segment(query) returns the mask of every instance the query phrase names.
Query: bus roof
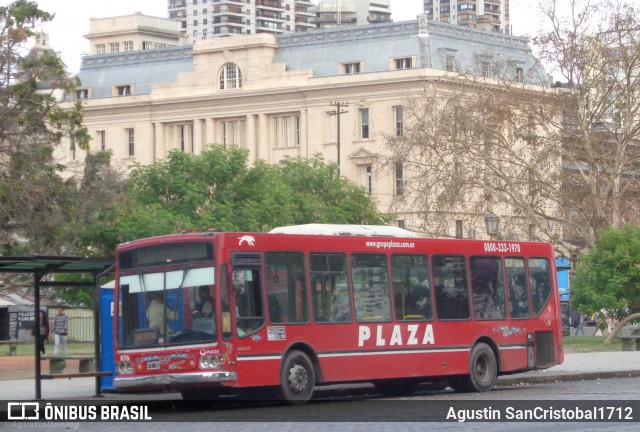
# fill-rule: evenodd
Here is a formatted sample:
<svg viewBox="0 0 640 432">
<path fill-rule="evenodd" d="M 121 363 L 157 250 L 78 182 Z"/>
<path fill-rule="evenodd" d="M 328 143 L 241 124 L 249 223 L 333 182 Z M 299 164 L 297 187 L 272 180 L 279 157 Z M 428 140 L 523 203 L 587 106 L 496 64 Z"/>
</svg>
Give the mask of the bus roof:
<svg viewBox="0 0 640 432">
<path fill-rule="evenodd" d="M 269 233 L 310 235 L 332 235 L 355 236 L 404 237 L 414 238 L 419 236 L 415 233 L 396 226 L 372 225 L 327 224 L 304 224 L 302 225 L 297 225 L 273 228 Z"/>
</svg>

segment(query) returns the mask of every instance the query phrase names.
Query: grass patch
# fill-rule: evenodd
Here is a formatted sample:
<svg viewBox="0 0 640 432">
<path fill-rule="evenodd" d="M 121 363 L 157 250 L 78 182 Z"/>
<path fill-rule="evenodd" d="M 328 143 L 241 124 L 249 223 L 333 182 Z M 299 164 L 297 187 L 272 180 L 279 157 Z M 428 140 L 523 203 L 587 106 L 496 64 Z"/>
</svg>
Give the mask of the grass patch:
<svg viewBox="0 0 640 432">
<path fill-rule="evenodd" d="M 94 352 L 94 344 L 91 342 L 87 343 L 67 343 L 67 355 L 92 355 Z M 16 355 L 21 356 L 35 356 L 35 348 L 33 343 L 19 344 L 16 350 Z M 53 355 L 54 343 L 45 343 L 45 350 L 47 355 Z M 9 345 L 2 345 L 0 348 L 0 355 L 6 354 L 9 350 Z"/>
<path fill-rule="evenodd" d="M 605 336 L 565 336 L 563 339 L 564 352 L 569 353 L 604 352 L 622 351 L 622 343 L 619 339 L 615 338 L 611 344 L 604 344 Z"/>
</svg>

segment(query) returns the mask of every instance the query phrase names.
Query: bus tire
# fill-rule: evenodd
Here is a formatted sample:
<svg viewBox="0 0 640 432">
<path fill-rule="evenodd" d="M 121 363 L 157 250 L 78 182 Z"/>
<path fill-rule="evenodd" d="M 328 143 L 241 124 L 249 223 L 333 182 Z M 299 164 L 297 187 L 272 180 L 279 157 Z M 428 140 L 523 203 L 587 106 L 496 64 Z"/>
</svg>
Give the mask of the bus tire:
<svg viewBox="0 0 640 432">
<path fill-rule="evenodd" d="M 308 356 L 304 352 L 296 350 L 292 350 L 285 357 L 282 367 L 280 380 L 283 399 L 292 405 L 299 405 L 308 402 L 311 398 L 314 391 L 315 379 L 315 372 L 311 361 Z"/>
<path fill-rule="evenodd" d="M 486 343 L 478 343 L 472 349 L 469 362 L 469 375 L 458 376 L 454 377 L 450 380 L 451 387 L 458 391 L 483 392 L 491 390 L 494 386 L 497 380 L 497 361 L 493 351 Z"/>
<path fill-rule="evenodd" d="M 470 376 L 471 384 L 475 391 L 481 392 L 485 392 L 490 390 L 494 387 L 497 380 L 497 371 L 498 373 L 497 360 L 495 354 L 491 348 L 486 343 L 477 343 L 474 347 L 471 353 L 470 364 Z"/>
</svg>

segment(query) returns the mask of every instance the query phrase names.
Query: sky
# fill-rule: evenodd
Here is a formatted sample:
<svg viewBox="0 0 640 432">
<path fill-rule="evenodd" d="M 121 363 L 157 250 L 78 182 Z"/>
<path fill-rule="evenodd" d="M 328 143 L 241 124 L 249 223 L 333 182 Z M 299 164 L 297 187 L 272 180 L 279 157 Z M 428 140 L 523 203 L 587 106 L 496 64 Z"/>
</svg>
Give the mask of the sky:
<svg viewBox="0 0 640 432">
<path fill-rule="evenodd" d="M 89 32 L 89 21 L 91 17 L 100 18 L 127 15 L 137 12 L 152 16 L 167 17 L 167 0 L 32 0 L 37 2 L 40 8 L 56 15 L 53 21 L 45 25 L 40 29 L 49 35 L 50 46 L 56 51 L 60 52 L 63 60 L 71 73 L 77 73 L 79 69 L 82 55 L 89 53 L 89 41 L 83 37 Z M 536 23 L 535 0 L 510 0 L 511 8 L 510 12 L 513 34 L 518 35 L 528 34 L 533 35 L 537 33 Z M 412 20 L 422 11 L 423 0 L 391 0 L 392 19 L 395 21 Z M 11 0 L 0 0 L 0 6 L 11 4 Z"/>
</svg>

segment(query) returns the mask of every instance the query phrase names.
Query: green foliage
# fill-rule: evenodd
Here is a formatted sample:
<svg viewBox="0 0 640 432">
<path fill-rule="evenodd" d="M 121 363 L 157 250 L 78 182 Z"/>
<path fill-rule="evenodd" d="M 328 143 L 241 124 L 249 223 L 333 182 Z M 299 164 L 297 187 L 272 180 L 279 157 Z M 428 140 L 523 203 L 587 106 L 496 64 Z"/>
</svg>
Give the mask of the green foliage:
<svg viewBox="0 0 640 432">
<path fill-rule="evenodd" d="M 54 150 L 64 141 L 80 148 L 87 148 L 89 138 L 86 130 L 82 125 L 82 106 L 78 103 L 63 108 L 61 96 L 75 90 L 76 81 L 68 78 L 64 65 L 55 53 L 37 47 L 28 52 L 26 45 L 42 24 L 50 21 L 54 16 L 39 9 L 35 1 L 17 0 L 7 6 L 0 7 L 0 210 L 0 253 L 7 254 L 40 253 L 58 253 L 67 247 L 69 216 L 76 206 L 64 207 L 76 201 L 71 197 L 76 193 L 74 183 L 65 181 L 59 176 L 60 166 L 54 158 Z"/>
<path fill-rule="evenodd" d="M 632 225 L 627 225 L 622 229 L 609 228 L 598 232 L 595 245 L 588 253 L 583 255 L 577 267 L 571 291 L 571 303 L 582 312 L 591 313 L 605 311 L 609 316 L 621 319 L 634 312 L 640 311 L 640 227 Z"/>
<path fill-rule="evenodd" d="M 326 165 L 318 155 L 311 159 L 297 158 L 286 159 L 276 166 L 261 161 L 247 168 L 247 152 L 235 147 L 209 146 L 203 153 L 197 155 L 176 151 L 170 153 L 168 159 L 149 165 L 137 165 L 132 171 L 127 186 L 111 208 L 103 212 L 99 220 L 83 233 L 84 244 L 105 255 L 112 255 L 118 243 L 155 235 L 173 233 L 181 229 L 200 228 L 219 228 L 225 231 L 267 231 L 276 226 L 307 223 L 354 223 L 373 224 L 388 223 L 389 219 L 380 213 L 364 189 L 339 176 L 335 165 Z"/>
</svg>

